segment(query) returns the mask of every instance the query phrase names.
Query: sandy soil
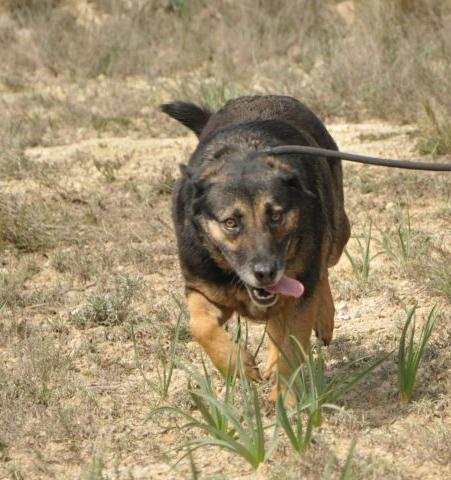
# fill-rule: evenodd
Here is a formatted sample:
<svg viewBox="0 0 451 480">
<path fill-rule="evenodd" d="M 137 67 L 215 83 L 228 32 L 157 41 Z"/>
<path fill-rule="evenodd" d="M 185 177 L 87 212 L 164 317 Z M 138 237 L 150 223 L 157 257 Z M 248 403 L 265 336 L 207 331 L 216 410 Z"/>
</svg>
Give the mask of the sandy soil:
<svg viewBox="0 0 451 480">
<path fill-rule="evenodd" d="M 148 479 L 193 478 L 188 460 L 170 469 L 180 453 L 171 450 L 197 433 L 180 431 L 181 420 L 166 415 L 153 422 L 144 420 L 151 409 L 161 403 L 158 393 L 143 381 L 130 333 L 130 325 L 77 327 L 70 317 L 82 308 L 89 296 L 120 272 L 139 276 L 144 284 L 144 295 L 133 304 L 138 353 L 144 375 L 156 381 L 159 349 L 168 347 L 176 317 L 172 294 L 182 296 L 183 286 L 177 263 L 169 212 L 169 195 L 165 192 L 164 180 L 178 175 L 176 163 L 185 160 L 196 143 L 194 137 L 154 139 L 104 138 L 47 148 L 29 148 L 26 153 L 32 163 L 46 169 L 57 166 L 51 189 L 35 178 L 0 180 L 1 192 L 20 194 L 22 199 L 55 199 L 56 192 L 68 192 L 72 204 L 88 205 L 96 219 L 95 228 L 85 235 L 85 227 L 79 227 L 80 241 L 74 251 L 78 259 L 94 257 L 94 264 L 111 261 L 109 269 L 84 281 L 71 272 L 59 272 L 53 260 L 54 249 L 16 255 L 8 249 L 0 271 L 9 275 L 28 260 L 35 262 L 38 271 L 23 286 L 28 292 L 63 285 L 62 299 L 4 309 L 0 358 L 5 380 L 19 383 L 25 375 L 40 376 L 32 353 L 40 351 L 32 339 L 49 339 L 68 366 L 55 369 L 47 381 L 58 397 L 41 406 L 17 397 L 8 400 L 19 425 L 11 420 L 5 428 L 5 453 L 0 459 L 0 478 L 61 478 Z M 360 286 L 345 255 L 332 273 L 332 288 L 337 310 L 335 340 L 326 353 L 328 368 L 334 369 L 364 355 L 377 356 L 396 348 L 405 307 L 416 304 L 420 320 L 438 303 L 442 312 L 420 375 L 414 404 L 399 404 L 395 362 L 391 360 L 344 399 L 344 413 L 329 413 L 315 443 L 304 457 L 292 453 L 285 439 L 270 461 L 255 472 L 238 457 L 211 447 L 193 454 L 200 478 L 263 479 L 327 478 L 327 465 L 332 465 L 332 479 L 345 458 L 352 437 L 357 437 L 355 478 L 445 479 L 451 474 L 449 397 L 450 357 L 449 301 L 430 285 L 427 264 L 414 276 L 384 253 L 372 260 L 369 282 Z M 367 232 L 370 218 L 373 224 L 374 252 L 382 251 L 382 233 L 394 230 L 409 211 L 412 228 L 442 248 L 451 246 L 449 215 L 450 183 L 445 177 L 428 173 L 408 173 L 347 164 L 345 168 L 346 202 L 355 237 Z M 413 157 L 415 127 L 390 125 L 375 121 L 362 124 L 330 124 L 330 130 L 342 150 L 405 159 Z M 167 404 L 190 408 L 185 372 L 176 368 Z M 187 336 L 179 346 L 182 359 L 200 365 L 200 348 Z M 260 325 L 251 327 L 251 349 L 256 347 L 263 329 Z M 102 164 L 114 164 L 109 182 Z M 351 238 L 349 249 L 357 255 L 357 241 Z M 56 246 L 67 253 L 74 246 Z M 221 388 L 221 379 L 213 372 L 216 384 Z M 19 333 L 20 328 L 28 328 L 29 336 Z M 268 388 L 263 384 L 261 394 L 263 398 Z"/>
</svg>

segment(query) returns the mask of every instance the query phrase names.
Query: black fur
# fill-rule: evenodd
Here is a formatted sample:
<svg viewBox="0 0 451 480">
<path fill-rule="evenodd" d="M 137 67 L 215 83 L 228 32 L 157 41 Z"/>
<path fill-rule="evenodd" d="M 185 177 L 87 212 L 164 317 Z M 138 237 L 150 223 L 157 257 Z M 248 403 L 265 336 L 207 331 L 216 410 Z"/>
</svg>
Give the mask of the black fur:
<svg viewBox="0 0 451 480">
<path fill-rule="evenodd" d="M 212 113 L 208 108 L 202 107 L 190 102 L 176 101 L 178 102 L 169 103 L 161 105 L 161 110 L 190 129 L 199 137 L 203 129 L 207 123 Z"/>
<path fill-rule="evenodd" d="M 238 196 L 254 198 L 257 193 L 266 188 L 283 205 L 298 212 L 299 218 L 298 229 L 290 240 L 298 245 L 299 257 L 303 259 L 295 276 L 305 285 L 305 298 L 312 294 L 318 282 L 322 262 L 322 246 L 327 235 L 334 242 L 337 218 L 334 212 L 342 210 L 341 162 L 337 160 L 325 158 L 319 161 L 312 161 L 307 154 L 297 154 L 277 155 L 277 169 L 272 173 L 270 159 L 254 154 L 257 150 L 283 145 L 311 145 L 336 150 L 337 146 L 322 123 L 306 106 L 289 97 L 269 96 L 265 97 L 244 97 L 230 102 L 221 110 L 214 114 L 193 104 L 178 102 L 162 106 L 162 110 L 188 127 L 199 136 L 199 143 L 174 191 L 173 214 L 181 264 L 187 286 L 191 289 L 191 279 L 202 279 L 219 287 L 239 283 L 239 277 L 232 268 L 222 268 L 215 259 L 221 256 L 221 252 L 217 252 L 200 224 L 202 216 L 209 217 L 220 204 L 225 204 Z M 219 173 L 215 174 L 216 165 Z"/>
</svg>

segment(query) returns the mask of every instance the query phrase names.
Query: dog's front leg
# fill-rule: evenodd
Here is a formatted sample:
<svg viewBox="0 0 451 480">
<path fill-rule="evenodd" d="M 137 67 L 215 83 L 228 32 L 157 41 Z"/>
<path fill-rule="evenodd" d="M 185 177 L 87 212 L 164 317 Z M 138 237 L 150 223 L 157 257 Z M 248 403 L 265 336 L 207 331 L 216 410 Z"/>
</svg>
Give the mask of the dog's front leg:
<svg viewBox="0 0 451 480">
<path fill-rule="evenodd" d="M 299 366 L 299 361 L 302 354 L 299 350 L 300 347 L 303 352 L 307 353 L 309 346 L 309 340 L 319 312 L 320 298 L 319 292 L 316 292 L 313 296 L 299 304 L 297 302 L 292 305 L 292 308 L 286 310 L 281 317 L 276 317 L 268 322 L 268 331 L 272 344 L 271 346 L 268 365 L 271 369 L 273 374 L 277 370 L 280 376 L 284 378 L 281 383 L 282 390 L 285 390 L 285 383 L 289 380 L 290 376 Z M 274 384 L 269 400 L 275 401 L 277 397 L 278 385 Z"/>
<path fill-rule="evenodd" d="M 191 319 L 191 330 L 194 337 L 207 353 L 214 364 L 223 375 L 227 375 L 228 371 L 233 374 L 236 370 L 239 376 L 241 370 L 237 364 L 237 358 L 240 358 L 242 368 L 249 379 L 256 380 L 260 378 L 258 369 L 255 365 L 252 355 L 248 352 L 240 348 L 238 344 L 233 343 L 230 336 L 221 326 L 231 317 L 233 310 L 226 308 L 222 308 L 211 302 L 203 295 L 195 290 L 188 293 L 188 302 Z"/>
</svg>

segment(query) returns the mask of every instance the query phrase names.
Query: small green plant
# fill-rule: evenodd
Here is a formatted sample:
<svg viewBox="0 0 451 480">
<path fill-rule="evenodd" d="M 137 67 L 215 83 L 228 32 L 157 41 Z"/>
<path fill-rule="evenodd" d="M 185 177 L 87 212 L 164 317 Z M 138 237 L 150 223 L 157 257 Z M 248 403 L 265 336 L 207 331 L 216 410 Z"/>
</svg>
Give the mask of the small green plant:
<svg viewBox="0 0 451 480">
<path fill-rule="evenodd" d="M 417 144 L 417 148 L 420 154 L 425 155 L 430 154 L 434 157 L 440 155 L 444 155 L 451 152 L 451 123 L 440 123 L 430 103 L 431 102 L 425 102 L 424 107 L 429 126 L 426 128 L 427 136 L 420 139 Z"/>
<path fill-rule="evenodd" d="M 32 297 L 24 288 L 25 283 L 40 271 L 39 269 L 33 261 L 31 261 L 21 268 L 17 268 L 14 272 L 3 274 L 5 273 L 0 273 L 0 305 L 2 308 L 7 304 L 11 307 L 18 306 L 23 307 L 29 303 Z"/>
<path fill-rule="evenodd" d="M 192 16 L 192 6 L 188 0 L 169 0 L 169 10 L 174 12 L 177 16 L 183 20 L 190 20 Z"/>
<path fill-rule="evenodd" d="M 115 278 L 114 286 L 112 290 L 108 292 L 99 292 L 95 293 L 88 298 L 87 304 L 76 313 L 71 315 L 71 320 L 80 327 L 84 327 L 92 325 L 104 325 L 109 326 L 122 324 L 132 315 L 133 311 L 130 306 L 136 298 L 140 296 L 143 286 L 141 278 L 133 278 L 128 275 L 120 275 Z"/>
<path fill-rule="evenodd" d="M 418 369 L 421 362 L 428 342 L 435 324 L 437 313 L 437 309 L 435 305 L 430 312 L 421 332 L 418 342 L 415 345 L 415 338 L 416 324 L 415 319 L 416 307 L 412 307 L 407 313 L 407 318 L 403 327 L 400 339 L 398 353 L 398 376 L 401 399 L 404 402 L 410 402 L 415 388 Z"/>
<path fill-rule="evenodd" d="M 300 452 L 307 448 L 311 441 L 314 428 L 312 415 L 304 414 L 304 409 L 307 407 L 297 400 L 295 409 L 289 413 L 286 403 L 286 398 L 288 397 L 282 395 L 281 389 L 279 389 L 276 404 L 276 415 L 277 421 L 280 426 L 285 432 L 291 444 L 295 451 Z"/>
<path fill-rule="evenodd" d="M 136 363 L 138 369 L 145 382 L 151 389 L 159 392 L 161 398 L 164 399 L 168 397 L 169 390 L 173 376 L 173 372 L 176 366 L 176 357 L 179 339 L 182 318 L 184 318 L 183 311 L 181 310 L 177 320 L 173 336 L 172 337 L 169 349 L 169 353 L 163 349 L 159 352 L 156 370 L 157 370 L 158 382 L 155 382 L 149 379 L 145 373 L 143 366 L 139 358 L 138 348 L 135 333 L 132 324 L 131 327 L 131 335 L 134 347 Z"/>
<path fill-rule="evenodd" d="M 160 195 L 171 194 L 176 181 L 176 177 L 173 169 L 169 168 L 163 168 L 160 175 L 158 177 L 155 182 L 155 188 L 156 192 Z"/>
<path fill-rule="evenodd" d="M 161 412 L 168 412 L 177 414 L 185 418 L 188 422 L 181 428 L 198 429 L 206 433 L 206 437 L 195 439 L 180 447 L 187 450 L 177 463 L 196 449 L 208 446 L 216 446 L 234 452 L 246 460 L 254 468 L 267 460 L 278 445 L 278 428 L 275 428 L 272 438 L 268 444 L 265 438 L 265 429 L 275 426 L 273 422 L 264 426 L 262 410 L 255 385 L 247 380 L 243 372 L 241 372 L 240 389 L 240 400 L 236 402 L 236 372 L 225 376 L 226 390 L 223 398 L 219 397 L 214 389 L 209 375 L 205 367 L 202 374 L 190 367 L 184 366 L 190 378 L 190 395 L 200 414 L 200 418 L 179 408 L 166 406 L 155 409 L 150 413 L 149 418 Z"/>
<path fill-rule="evenodd" d="M 353 477 L 352 472 L 352 468 L 354 452 L 357 441 L 355 437 L 354 437 L 351 442 L 351 443 L 345 463 L 340 473 L 339 480 L 352 480 Z"/>
<path fill-rule="evenodd" d="M 410 259 L 412 254 L 412 230 L 410 220 L 410 216 L 408 213 L 406 222 L 401 222 L 397 229 L 398 240 L 399 250 L 400 251 L 402 260 L 406 261 Z"/>
<path fill-rule="evenodd" d="M 104 468 L 105 470 L 105 465 L 104 461 L 102 457 L 98 455 L 94 455 L 89 463 L 85 464 L 82 469 L 80 476 L 80 480 L 106 480 L 107 477 L 103 474 Z"/>
<path fill-rule="evenodd" d="M 200 93 L 202 102 L 215 110 L 222 108 L 225 103 L 232 98 L 237 96 L 236 88 L 230 83 L 224 79 L 220 83 L 202 82 L 200 85 Z"/>
<path fill-rule="evenodd" d="M 33 252 L 50 248 L 60 241 L 72 239 L 72 234 L 68 225 L 68 213 L 64 205 L 48 199 L 38 198 L 33 202 L 25 202 L 17 195 L 0 193 L 0 249 L 5 245 L 13 245 L 16 249 L 27 252 Z"/>
<path fill-rule="evenodd" d="M 106 161 L 94 160 L 94 165 L 97 170 L 101 173 L 107 183 L 112 183 L 117 180 L 116 172 L 121 168 L 122 164 L 120 160 L 117 159 L 113 161 Z"/>
<path fill-rule="evenodd" d="M 451 300 L 451 263 L 449 260 L 449 252 L 444 248 L 436 247 L 430 251 L 428 256 L 421 258 L 421 262 L 417 261 L 418 267 L 415 273 L 417 273 L 423 269 L 427 272 L 428 285 L 434 290 L 445 296 L 449 300 Z"/>
<path fill-rule="evenodd" d="M 334 379 L 327 378 L 325 361 L 321 349 L 316 357 L 314 357 L 311 347 L 306 355 L 298 341 L 292 336 L 291 348 L 297 362 L 290 362 L 284 353 L 281 353 L 289 364 L 292 373 L 289 380 L 281 379 L 286 387 L 286 393 L 283 397 L 279 388 L 276 409 L 277 422 L 287 435 L 295 451 L 302 451 L 310 444 L 315 428 L 320 427 L 322 423 L 324 409 L 338 409 L 337 404 L 348 391 L 352 389 L 355 385 L 366 377 L 387 358 L 389 354 L 381 358 L 352 376 L 347 380 L 342 379 L 347 377 L 339 371 L 335 372 Z M 287 397 L 295 400 L 295 408 L 291 411 L 287 411 Z M 305 363 L 295 369 L 294 365 L 301 363 L 305 357 Z"/>
<path fill-rule="evenodd" d="M 400 266 L 405 267 L 410 265 L 418 256 L 427 254 L 430 244 L 430 239 L 421 232 L 416 231 L 412 228 L 409 213 L 407 213 L 407 218 L 400 220 L 399 224 L 395 230 L 391 230 L 382 234 L 383 237 L 382 242 L 385 254 L 396 261 Z"/>
<path fill-rule="evenodd" d="M 102 132 L 107 130 L 112 127 L 117 127 L 117 130 L 125 129 L 130 126 L 131 121 L 130 119 L 123 117 L 102 116 L 98 115 L 92 115 L 91 120 L 93 126 L 96 131 Z"/>
<path fill-rule="evenodd" d="M 358 238 L 356 238 L 360 255 L 353 255 L 345 248 L 344 252 L 351 264 L 353 272 L 357 276 L 358 280 L 361 284 L 366 284 L 368 281 L 371 263 L 381 252 L 371 255 L 372 227 L 372 223 L 370 222 L 369 230 L 367 234 L 365 234 L 365 241 L 363 242 Z"/>
</svg>

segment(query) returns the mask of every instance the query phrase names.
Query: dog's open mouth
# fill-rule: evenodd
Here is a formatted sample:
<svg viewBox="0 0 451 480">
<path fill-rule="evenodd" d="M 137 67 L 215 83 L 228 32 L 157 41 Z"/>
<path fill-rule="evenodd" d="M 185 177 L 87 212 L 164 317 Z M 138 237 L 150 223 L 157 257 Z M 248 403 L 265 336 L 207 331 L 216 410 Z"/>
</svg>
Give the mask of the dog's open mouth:
<svg viewBox="0 0 451 480">
<path fill-rule="evenodd" d="M 269 292 L 263 288 L 257 288 L 250 286 L 246 285 L 249 295 L 252 301 L 259 306 L 266 307 L 272 306 L 276 303 L 278 299 L 278 295 Z"/>
<path fill-rule="evenodd" d="M 293 278 L 283 275 L 276 284 L 262 288 L 258 288 L 246 285 L 249 294 L 252 301 L 259 306 L 266 307 L 274 305 L 277 301 L 279 295 L 289 296 L 297 298 L 301 297 L 304 292 L 304 287 L 302 283 Z"/>
</svg>

